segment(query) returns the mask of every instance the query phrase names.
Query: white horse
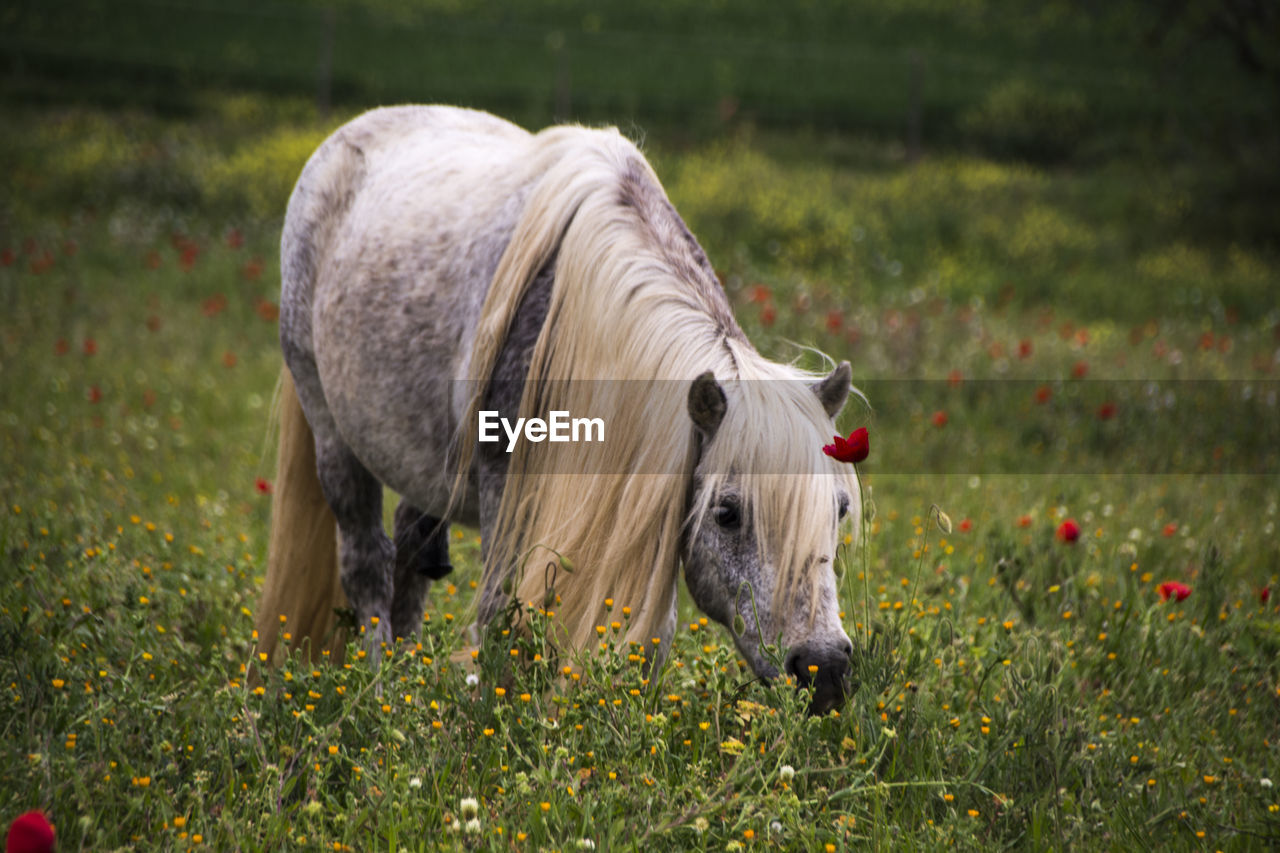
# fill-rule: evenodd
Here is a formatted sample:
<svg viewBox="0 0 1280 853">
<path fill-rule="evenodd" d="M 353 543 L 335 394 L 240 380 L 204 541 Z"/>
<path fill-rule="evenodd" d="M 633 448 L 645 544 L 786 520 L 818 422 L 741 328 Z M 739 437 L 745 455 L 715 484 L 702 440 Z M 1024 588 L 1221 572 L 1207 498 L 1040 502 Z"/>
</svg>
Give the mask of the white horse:
<svg viewBox="0 0 1280 853">
<path fill-rule="evenodd" d="M 857 530 L 860 492 L 855 469 L 821 453 L 851 388 L 847 361 L 823 377 L 762 358 L 740 330 L 716 275 L 638 149 L 616 131 L 557 126 L 534 135 L 486 113 L 446 107 L 398 107 L 371 111 L 339 129 L 310 157 L 290 199 L 282 237 L 281 341 L 285 360 L 280 447 L 267 578 L 257 618 L 261 647 L 273 652 L 280 633 L 341 649 L 332 611 L 348 602 L 372 646 L 417 632 L 429 581 L 449 572 L 448 522 L 479 525 L 485 549 L 478 618 L 483 627 L 510 599 L 543 603 L 553 581 L 558 642 L 572 651 L 590 649 L 607 620 L 605 598 L 632 609 L 625 637 L 666 650 L 675 629 L 679 566 L 696 606 L 732 630 L 737 647 L 760 678 L 778 676 L 776 661 L 801 685 L 813 685 L 816 711 L 843 700 L 852 645 L 841 623 L 833 565 L 843 523 Z M 478 414 L 491 410 L 528 418 L 556 411 L 604 417 L 605 442 L 566 446 L 526 441 L 478 442 Z M 393 544 L 382 527 L 382 485 L 400 494 Z"/>
</svg>

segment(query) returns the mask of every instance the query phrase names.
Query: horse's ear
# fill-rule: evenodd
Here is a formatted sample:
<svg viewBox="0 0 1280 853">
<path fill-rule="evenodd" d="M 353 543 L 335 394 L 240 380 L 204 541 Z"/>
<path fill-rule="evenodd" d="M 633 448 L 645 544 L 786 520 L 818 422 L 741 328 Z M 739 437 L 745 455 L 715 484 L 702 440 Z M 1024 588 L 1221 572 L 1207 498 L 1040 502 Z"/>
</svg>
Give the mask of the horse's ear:
<svg viewBox="0 0 1280 853">
<path fill-rule="evenodd" d="M 850 363 L 846 361 L 842 361 L 831 374 L 820 382 L 811 386 L 828 416 L 834 419 L 843 407 L 850 393 L 852 373 Z"/>
<path fill-rule="evenodd" d="M 721 423 L 727 410 L 727 397 L 710 370 L 695 378 L 691 384 L 688 397 L 688 408 L 691 419 L 706 441 L 710 442 Z"/>
</svg>

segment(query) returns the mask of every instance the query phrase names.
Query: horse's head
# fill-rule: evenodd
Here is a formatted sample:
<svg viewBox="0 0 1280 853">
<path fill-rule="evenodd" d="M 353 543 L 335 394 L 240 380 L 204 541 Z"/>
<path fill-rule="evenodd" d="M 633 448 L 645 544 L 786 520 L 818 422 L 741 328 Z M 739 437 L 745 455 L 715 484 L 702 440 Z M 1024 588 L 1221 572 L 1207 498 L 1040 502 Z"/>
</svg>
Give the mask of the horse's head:
<svg viewBox="0 0 1280 853">
<path fill-rule="evenodd" d="M 732 631 L 737 647 L 759 677 L 770 679 L 779 675 L 778 664 L 801 686 L 813 686 L 812 713 L 825 713 L 846 698 L 852 645 L 840 618 L 834 563 L 844 523 L 856 524 L 860 511 L 860 493 L 854 467 L 823 456 L 821 447 L 833 432 L 833 419 L 850 394 L 850 368 L 846 361 L 817 384 L 763 380 L 735 382 L 723 387 L 709 371 L 692 382 L 687 403 L 699 446 L 683 549 L 686 582 L 696 606 Z"/>
</svg>

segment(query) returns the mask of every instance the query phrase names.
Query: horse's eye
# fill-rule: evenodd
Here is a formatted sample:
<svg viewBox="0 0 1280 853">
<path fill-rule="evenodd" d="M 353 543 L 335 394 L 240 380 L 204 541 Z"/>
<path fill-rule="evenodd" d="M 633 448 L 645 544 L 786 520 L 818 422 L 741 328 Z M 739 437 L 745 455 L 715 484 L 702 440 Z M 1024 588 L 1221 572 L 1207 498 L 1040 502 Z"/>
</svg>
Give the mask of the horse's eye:
<svg viewBox="0 0 1280 853">
<path fill-rule="evenodd" d="M 841 520 L 848 514 L 849 508 L 849 499 L 845 496 L 841 496 L 838 506 L 838 519 Z"/>
<path fill-rule="evenodd" d="M 724 530 L 737 530 L 741 525 L 741 516 L 739 504 L 736 500 L 726 499 L 716 506 L 713 510 L 713 515 L 717 524 Z"/>
</svg>

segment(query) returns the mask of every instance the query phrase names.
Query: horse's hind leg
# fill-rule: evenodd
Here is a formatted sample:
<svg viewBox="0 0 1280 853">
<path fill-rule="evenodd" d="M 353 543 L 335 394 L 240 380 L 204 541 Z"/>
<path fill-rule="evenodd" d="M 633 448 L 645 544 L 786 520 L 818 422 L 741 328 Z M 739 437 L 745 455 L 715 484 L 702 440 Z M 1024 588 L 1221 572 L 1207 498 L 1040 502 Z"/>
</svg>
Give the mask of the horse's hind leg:
<svg viewBox="0 0 1280 853">
<path fill-rule="evenodd" d="M 443 578 L 452 570 L 448 552 L 448 523 L 426 514 L 403 499 L 395 511 L 394 522 L 395 557 L 394 594 L 391 609 L 391 630 L 395 638 L 409 638 L 418 628 L 422 619 L 425 595 L 432 580 Z"/>
<path fill-rule="evenodd" d="M 322 488 L 337 521 L 341 539 L 339 556 L 342 587 L 364 633 L 367 647 L 377 649 L 380 644 L 391 640 L 390 609 L 393 589 L 392 582 L 393 547 L 382 526 L 382 485 L 362 465 L 346 445 L 336 438 L 323 439 L 317 431 L 317 467 Z"/>
</svg>

